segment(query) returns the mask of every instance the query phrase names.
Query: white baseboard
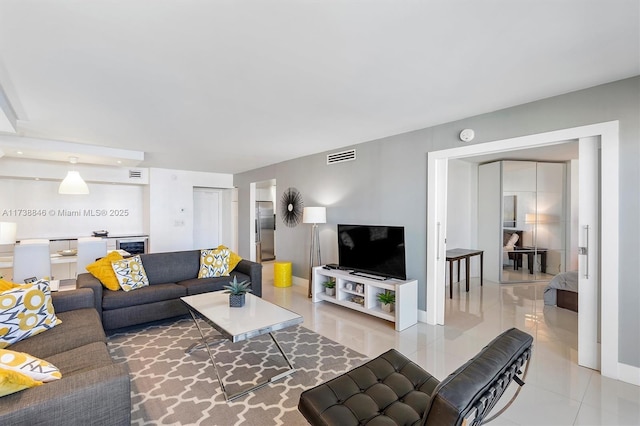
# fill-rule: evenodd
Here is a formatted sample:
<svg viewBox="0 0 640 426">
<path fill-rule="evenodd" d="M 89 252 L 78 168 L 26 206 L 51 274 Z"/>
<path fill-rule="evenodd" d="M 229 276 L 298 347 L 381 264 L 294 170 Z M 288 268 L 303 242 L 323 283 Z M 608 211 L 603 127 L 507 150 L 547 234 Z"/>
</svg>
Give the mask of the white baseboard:
<svg viewBox="0 0 640 426">
<path fill-rule="evenodd" d="M 638 386 L 640 386 L 640 367 L 631 366 L 623 363 L 618 363 L 619 380 L 628 383 Z"/>
<path fill-rule="evenodd" d="M 424 310 L 420 310 L 419 308 L 418 313 L 418 321 L 423 323 L 427 323 L 427 312 Z"/>
<path fill-rule="evenodd" d="M 309 281 L 310 280 L 295 276 L 292 276 L 292 284 L 296 286 L 303 286 L 306 288 L 308 288 L 309 282 Z"/>
</svg>

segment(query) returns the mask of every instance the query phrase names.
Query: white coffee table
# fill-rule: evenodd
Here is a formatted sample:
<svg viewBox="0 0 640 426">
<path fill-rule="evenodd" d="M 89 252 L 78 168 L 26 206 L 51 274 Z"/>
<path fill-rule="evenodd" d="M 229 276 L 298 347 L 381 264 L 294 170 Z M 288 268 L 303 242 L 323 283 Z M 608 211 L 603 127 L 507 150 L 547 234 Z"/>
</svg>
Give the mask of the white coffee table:
<svg viewBox="0 0 640 426">
<path fill-rule="evenodd" d="M 180 298 L 186 305 L 202 337 L 202 343 L 193 345 L 186 351 L 189 353 L 196 349 L 206 348 L 212 361 L 220 385 L 227 401 L 237 398 L 269 383 L 273 382 L 293 373 L 295 369 L 279 344 L 272 332 L 286 328 L 303 322 L 302 316 L 264 300 L 250 293 L 246 294 L 246 303 L 242 308 L 229 307 L 229 294 L 219 291 L 184 297 Z M 288 364 L 289 369 L 249 388 L 229 396 L 219 373 L 214 357 L 209 347 L 211 345 L 226 340 L 237 342 L 249 339 L 264 334 L 269 335 Z M 220 334 L 213 339 L 207 337 L 200 326 L 198 318 L 202 319 Z"/>
</svg>

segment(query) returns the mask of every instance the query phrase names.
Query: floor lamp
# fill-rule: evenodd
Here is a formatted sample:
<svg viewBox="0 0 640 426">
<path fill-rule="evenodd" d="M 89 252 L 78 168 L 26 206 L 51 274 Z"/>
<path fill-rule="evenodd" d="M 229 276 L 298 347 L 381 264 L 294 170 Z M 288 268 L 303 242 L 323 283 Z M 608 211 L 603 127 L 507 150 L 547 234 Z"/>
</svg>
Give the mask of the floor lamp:
<svg viewBox="0 0 640 426">
<path fill-rule="evenodd" d="M 321 258 L 318 224 L 322 224 L 326 223 L 326 207 L 305 207 L 303 211 L 303 223 L 310 223 L 314 225 L 312 227 L 311 238 L 309 268 L 310 272 L 309 279 L 308 297 L 312 298 L 313 278 L 313 267 L 322 265 Z"/>
</svg>

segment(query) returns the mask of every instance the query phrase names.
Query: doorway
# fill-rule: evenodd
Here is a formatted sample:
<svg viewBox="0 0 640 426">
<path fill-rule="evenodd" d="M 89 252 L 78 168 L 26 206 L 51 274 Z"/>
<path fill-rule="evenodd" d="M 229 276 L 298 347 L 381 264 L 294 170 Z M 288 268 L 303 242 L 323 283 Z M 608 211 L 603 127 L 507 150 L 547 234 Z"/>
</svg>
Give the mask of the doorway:
<svg viewBox="0 0 640 426">
<path fill-rule="evenodd" d="M 444 279 L 447 182 L 447 168 L 449 159 L 493 153 L 508 152 L 523 149 L 556 145 L 569 140 L 599 138 L 602 149 L 602 170 L 618 170 L 618 121 L 604 123 L 497 141 L 428 153 L 427 236 L 427 289 L 426 294 L 427 324 L 444 324 Z M 618 231 L 618 173 L 601 173 L 599 185 L 608 189 L 603 192 L 600 202 L 602 230 L 602 238 L 599 242 L 599 247 L 606 247 L 600 254 L 601 276 L 607 276 L 607 290 L 602 292 L 600 303 L 601 311 L 601 351 L 597 348 L 597 324 L 579 324 L 579 363 L 594 369 L 590 363 L 584 364 L 580 359 L 588 359 L 597 363 L 601 356 L 601 375 L 618 379 Z M 598 317 L 598 302 L 590 297 L 580 297 L 580 311 L 583 317 Z M 585 289 L 585 294 L 593 295 L 593 289 Z"/>
<path fill-rule="evenodd" d="M 220 244 L 221 224 L 220 218 L 221 214 L 220 191 L 216 189 L 209 188 L 193 187 L 194 218 L 193 235 L 194 248 L 198 249 L 216 247 Z"/>
<path fill-rule="evenodd" d="M 277 204 L 276 193 L 276 179 L 270 179 L 255 183 L 254 198 L 253 204 L 254 208 L 254 230 L 255 254 L 256 262 L 271 261 L 276 259 L 276 235 L 275 237 Z"/>
</svg>

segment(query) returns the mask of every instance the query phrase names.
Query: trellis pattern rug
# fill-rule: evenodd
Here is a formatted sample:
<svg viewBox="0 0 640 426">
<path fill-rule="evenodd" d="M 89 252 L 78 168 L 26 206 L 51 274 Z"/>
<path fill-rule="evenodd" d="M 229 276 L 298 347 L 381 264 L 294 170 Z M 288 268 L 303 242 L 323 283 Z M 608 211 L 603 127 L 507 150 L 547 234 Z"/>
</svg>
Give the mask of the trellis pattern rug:
<svg viewBox="0 0 640 426">
<path fill-rule="evenodd" d="M 182 318 L 118 331 L 108 336 L 108 344 L 111 355 L 115 362 L 125 363 L 130 373 L 132 394 L 132 425 L 306 425 L 305 419 L 297 410 L 299 395 L 305 390 L 366 362 L 366 357 L 301 326 L 296 326 L 273 333 L 297 371 L 293 374 L 229 402 L 224 397 L 206 349 L 197 350 L 188 355 L 184 350 L 201 338 L 192 318 Z M 286 370 L 288 366 L 267 334 L 245 342 L 233 343 L 227 341 L 210 347 L 229 393 L 234 393 L 239 389 Z M 205 324 L 201 324 L 204 330 L 210 328 Z"/>
</svg>

